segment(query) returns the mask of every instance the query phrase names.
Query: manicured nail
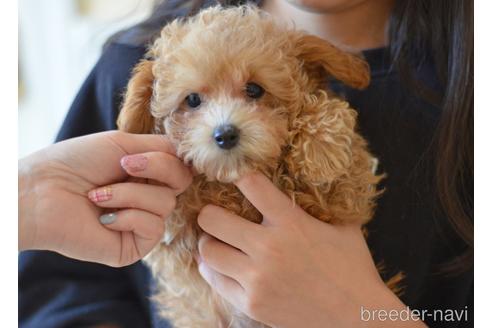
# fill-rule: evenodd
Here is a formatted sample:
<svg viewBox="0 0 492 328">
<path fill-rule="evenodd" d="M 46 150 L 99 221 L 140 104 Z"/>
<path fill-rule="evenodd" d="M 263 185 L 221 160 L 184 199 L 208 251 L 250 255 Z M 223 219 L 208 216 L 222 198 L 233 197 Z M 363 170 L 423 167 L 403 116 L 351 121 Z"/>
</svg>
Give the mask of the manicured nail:
<svg viewBox="0 0 492 328">
<path fill-rule="evenodd" d="M 101 188 L 90 191 L 88 194 L 89 199 L 94 202 L 100 202 L 110 200 L 112 197 L 112 188 L 110 187 L 103 187 L 105 188 Z"/>
<path fill-rule="evenodd" d="M 144 155 L 138 154 L 136 155 L 132 155 L 124 156 L 121 160 L 121 166 L 126 170 L 134 172 L 142 171 L 146 168 L 148 163 L 148 159 Z"/>
<path fill-rule="evenodd" d="M 105 225 L 113 223 L 116 220 L 117 216 L 115 213 L 108 213 L 110 214 L 105 214 L 101 216 L 100 215 L 99 222 Z"/>
</svg>

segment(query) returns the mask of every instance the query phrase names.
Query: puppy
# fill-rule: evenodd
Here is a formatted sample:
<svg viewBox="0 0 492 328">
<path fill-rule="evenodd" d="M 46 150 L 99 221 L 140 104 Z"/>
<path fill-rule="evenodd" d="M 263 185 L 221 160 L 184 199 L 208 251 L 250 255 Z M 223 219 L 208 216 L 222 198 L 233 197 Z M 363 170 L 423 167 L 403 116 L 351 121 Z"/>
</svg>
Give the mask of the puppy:
<svg viewBox="0 0 492 328">
<path fill-rule="evenodd" d="M 373 159 L 364 140 L 356 131 L 356 112 L 327 89 L 327 78 L 334 78 L 354 88 L 365 88 L 369 82 L 368 64 L 358 57 L 341 51 L 322 39 L 277 24 L 271 17 L 251 5 L 228 9 L 216 7 L 205 10 L 190 19 L 177 20 L 165 26 L 144 60 L 135 67 L 118 121 L 119 129 L 133 133 L 163 133 L 174 143 L 178 155 L 198 173 L 189 189 L 179 196 L 175 212 L 167 219 L 163 241 L 146 259 L 157 281 L 159 292 L 155 297 L 163 316 L 171 320 L 176 327 L 264 327 L 258 323 L 235 311 L 232 306 L 212 291 L 199 274 L 194 258 L 200 229 L 197 224 L 197 215 L 206 204 L 221 206 L 249 220 L 260 223 L 262 216 L 242 195 L 232 183 L 249 171 L 259 171 L 269 177 L 273 183 L 312 216 L 332 224 L 365 224 L 371 218 L 377 191 L 375 187 L 380 178 L 372 172 Z"/>
</svg>

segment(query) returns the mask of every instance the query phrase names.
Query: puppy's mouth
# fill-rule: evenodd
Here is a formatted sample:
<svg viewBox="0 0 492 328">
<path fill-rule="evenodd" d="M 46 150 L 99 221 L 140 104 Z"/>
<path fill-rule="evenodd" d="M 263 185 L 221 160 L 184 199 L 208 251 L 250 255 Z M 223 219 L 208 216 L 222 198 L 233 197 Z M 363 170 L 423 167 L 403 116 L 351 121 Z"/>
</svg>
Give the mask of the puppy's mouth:
<svg viewBox="0 0 492 328">
<path fill-rule="evenodd" d="M 261 155 L 260 145 L 256 145 L 256 140 L 236 126 L 232 124 L 221 124 L 210 131 L 208 137 L 200 142 L 189 142 L 196 138 L 186 138 L 178 147 L 178 156 L 182 158 L 186 165 L 190 166 L 195 174 L 201 174 L 205 175 L 208 181 L 216 181 L 224 183 L 232 183 L 249 171 L 253 170 L 259 166 L 264 161 Z M 252 150 L 258 150 L 256 155 Z"/>
<path fill-rule="evenodd" d="M 281 151 L 280 143 L 285 137 L 277 132 L 279 124 L 266 114 L 256 110 L 242 107 L 232 111 L 227 111 L 222 107 L 214 107 L 213 110 L 203 111 L 201 115 L 195 115 L 193 120 L 187 122 L 185 131 L 177 143 L 177 154 L 188 165 L 192 164 L 193 169 L 200 174 L 204 174 L 209 181 L 218 181 L 224 183 L 234 182 L 248 172 L 255 170 L 264 171 L 268 168 L 277 164 Z"/>
<path fill-rule="evenodd" d="M 240 136 L 226 135 L 221 134 L 220 136 L 214 135 L 212 140 L 208 149 L 192 149 L 183 155 L 182 157 L 186 165 L 190 166 L 194 174 L 201 174 L 205 175 L 208 181 L 216 181 L 224 183 L 231 183 L 235 181 L 248 171 L 253 169 L 252 160 L 245 154 L 242 146 L 239 141 Z"/>
</svg>

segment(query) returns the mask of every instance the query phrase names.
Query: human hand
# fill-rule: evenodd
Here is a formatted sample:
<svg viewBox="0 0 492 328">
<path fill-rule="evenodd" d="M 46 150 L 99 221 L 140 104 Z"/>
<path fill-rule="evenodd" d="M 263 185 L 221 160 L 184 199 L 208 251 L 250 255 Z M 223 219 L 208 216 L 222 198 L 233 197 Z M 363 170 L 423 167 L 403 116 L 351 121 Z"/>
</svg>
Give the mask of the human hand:
<svg viewBox="0 0 492 328">
<path fill-rule="evenodd" d="M 19 161 L 19 250 L 40 249 L 55 251 L 72 258 L 115 266 L 124 266 L 134 263 L 145 255 L 159 242 L 164 230 L 164 219 L 174 208 L 177 195 L 188 187 L 192 179 L 191 171 L 174 154 L 174 150 L 168 139 L 158 135 L 134 135 L 117 131 L 110 131 L 67 140 L 50 146 Z M 152 180 L 153 184 L 132 182 L 129 176 Z M 106 208 L 111 208 L 115 214 L 102 215 L 109 212 Z"/>
<path fill-rule="evenodd" d="M 334 226 L 315 219 L 293 203 L 264 176 L 259 174 L 252 174 L 241 179 L 236 184 L 243 194 L 263 215 L 263 222 L 259 224 L 252 223 L 220 207 L 209 205 L 203 208 L 198 218 L 198 223 L 205 232 L 199 241 L 199 272 L 215 291 L 251 318 L 275 327 L 383 327 L 387 324 L 400 327 L 419 327 L 426 326 L 421 322 L 378 321 L 366 322 L 361 319 L 361 309 L 404 310 L 405 306 L 385 285 L 379 275 L 359 226 Z"/>
</svg>

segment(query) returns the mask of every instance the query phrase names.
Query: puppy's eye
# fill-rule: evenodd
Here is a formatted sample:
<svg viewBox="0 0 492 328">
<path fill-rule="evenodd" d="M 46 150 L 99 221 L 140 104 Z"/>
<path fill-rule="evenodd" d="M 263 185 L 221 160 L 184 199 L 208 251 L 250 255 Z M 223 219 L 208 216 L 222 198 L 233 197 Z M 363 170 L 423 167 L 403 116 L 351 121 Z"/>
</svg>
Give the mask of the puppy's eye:
<svg viewBox="0 0 492 328">
<path fill-rule="evenodd" d="M 248 97 L 256 99 L 261 97 L 264 93 L 265 90 L 259 85 L 253 82 L 250 82 L 246 84 L 245 91 Z"/>
<path fill-rule="evenodd" d="M 198 93 L 190 93 L 185 99 L 189 107 L 194 108 L 200 106 L 201 102 L 201 101 L 200 97 Z"/>
</svg>

